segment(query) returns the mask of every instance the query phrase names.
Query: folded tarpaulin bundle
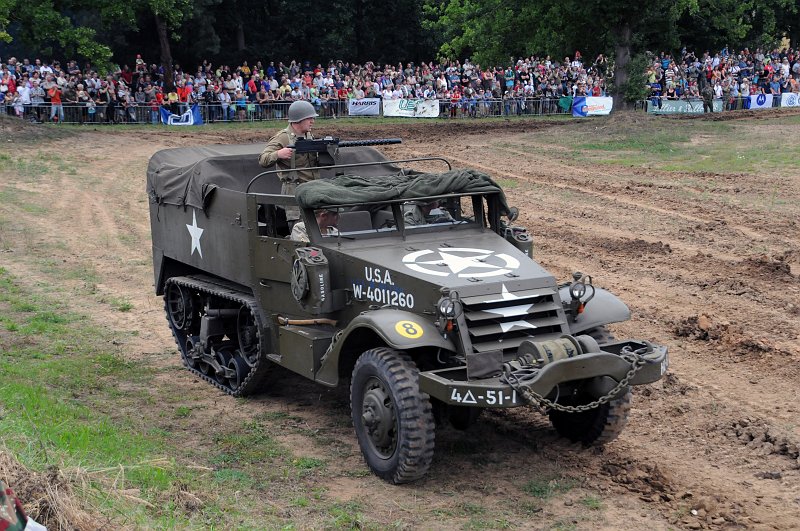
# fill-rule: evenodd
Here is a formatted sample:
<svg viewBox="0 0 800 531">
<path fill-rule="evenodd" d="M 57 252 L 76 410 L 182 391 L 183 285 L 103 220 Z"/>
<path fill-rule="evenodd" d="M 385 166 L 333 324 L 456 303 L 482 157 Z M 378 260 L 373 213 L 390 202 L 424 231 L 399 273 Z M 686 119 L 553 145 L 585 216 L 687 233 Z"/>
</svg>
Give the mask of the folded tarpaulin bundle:
<svg viewBox="0 0 800 531">
<path fill-rule="evenodd" d="M 308 208 L 323 208 L 328 205 L 337 205 L 360 204 L 401 199 L 411 200 L 424 197 L 464 193 L 497 193 L 500 197 L 502 215 L 509 211 L 502 189 L 486 174 L 475 170 L 465 169 L 456 169 L 442 173 L 428 173 L 412 172 L 381 176 L 370 176 L 344 175 L 329 179 L 316 180 L 301 184 L 297 189 L 296 196 L 300 206 Z"/>
</svg>

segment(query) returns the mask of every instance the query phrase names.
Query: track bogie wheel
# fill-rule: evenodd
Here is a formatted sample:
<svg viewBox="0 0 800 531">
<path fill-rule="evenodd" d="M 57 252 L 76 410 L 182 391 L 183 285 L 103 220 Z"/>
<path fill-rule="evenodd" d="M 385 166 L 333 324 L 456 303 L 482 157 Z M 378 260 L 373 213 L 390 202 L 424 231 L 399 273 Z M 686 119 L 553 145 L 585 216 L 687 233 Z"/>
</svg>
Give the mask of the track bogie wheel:
<svg viewBox="0 0 800 531">
<path fill-rule="evenodd" d="M 224 369 L 228 367 L 230 361 L 233 357 L 234 350 L 233 347 L 228 346 L 220 348 L 216 351 L 215 358 L 222 370 L 216 373 L 215 378 L 218 383 L 222 385 L 229 385 L 229 380 L 226 376 L 226 372 Z"/>
<path fill-rule="evenodd" d="M 191 369 L 198 369 L 198 361 L 193 356 L 197 338 L 193 336 L 191 336 L 186 339 L 184 346 L 181 350 L 181 354 L 184 362 L 187 367 Z"/>
<path fill-rule="evenodd" d="M 367 464 L 374 473 L 383 479 L 396 484 L 411 482 L 420 478 L 428 471 L 432 459 L 434 446 L 434 421 L 429 396 L 419 391 L 419 372 L 411 358 L 403 352 L 387 348 L 376 348 L 364 352 L 357 361 L 352 374 L 351 389 L 351 413 L 360 448 Z"/>
<path fill-rule="evenodd" d="M 244 381 L 250 369 L 249 365 L 244 360 L 239 351 L 236 351 L 228 362 L 226 366 L 233 371 L 234 376 L 231 377 L 228 381 L 229 386 L 234 392 L 238 390 L 241 385 Z"/>
</svg>

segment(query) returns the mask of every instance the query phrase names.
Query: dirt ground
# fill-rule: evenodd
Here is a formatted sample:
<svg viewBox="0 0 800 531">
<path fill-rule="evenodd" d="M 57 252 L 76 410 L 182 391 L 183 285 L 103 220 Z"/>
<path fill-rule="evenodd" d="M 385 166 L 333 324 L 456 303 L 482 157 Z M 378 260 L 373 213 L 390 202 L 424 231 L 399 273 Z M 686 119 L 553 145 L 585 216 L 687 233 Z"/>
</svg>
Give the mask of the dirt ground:
<svg viewBox="0 0 800 531">
<path fill-rule="evenodd" d="M 437 431 L 437 451 L 429 477 L 412 485 L 394 488 L 370 476 L 334 476 L 327 485 L 329 496 L 338 500 L 369 499 L 370 512 L 386 523 L 404 519 L 414 527 L 459 527 L 461 522 L 413 516 L 418 507 L 448 507 L 456 499 L 476 500 L 495 511 L 514 504 L 527 472 L 555 466 L 603 499 L 601 516 L 569 521 L 574 501 L 567 496 L 526 520 L 511 518 L 513 527 L 547 528 L 567 517 L 568 526 L 582 529 L 707 528 L 800 529 L 800 229 L 797 205 L 800 200 L 800 166 L 764 173 L 662 171 L 659 167 L 580 165 L 554 149 L 538 150 L 542 137 L 576 138 L 587 133 L 587 124 L 534 122 L 385 125 L 347 129 L 348 138 L 403 137 L 403 145 L 386 148 L 391 157 L 445 156 L 457 167 L 476 167 L 509 184 L 509 202 L 521 210 L 520 222 L 533 234 L 535 258 L 563 281 L 576 269 L 592 275 L 597 284 L 619 295 L 632 309 L 633 320 L 612 327 L 617 336 L 645 338 L 671 346 L 670 374 L 656 385 L 636 389 L 630 423 L 619 439 L 601 449 L 584 450 L 559 439 L 543 417 L 521 409 L 488 414 L 468 432 Z M 97 273 L 97 289 L 109 299 L 129 300 L 133 310 L 111 313 L 102 298 L 76 299 L 71 304 L 112 330 L 140 330 L 140 336 L 125 339 L 124 350 L 131 360 L 160 367 L 179 368 L 180 360 L 165 322 L 161 300 L 153 294 L 145 171 L 149 157 L 162 148 L 203 144 L 263 142 L 270 132 L 164 131 L 109 132 L 88 130 L 70 138 L 45 138 L 37 145 L 13 146 L 14 131 L 4 128 L 2 142 L 17 155 L 57 154 L 76 165 L 77 172 L 54 175 L 52 179 L 17 179 L 15 186 L 46 198 L 50 206 L 47 216 L 19 210 L 20 223 L 36 229 L 22 234 L 5 234 L 0 243 L 0 264 L 29 285 L 48 282 L 33 260 L 37 246 L 58 241 L 53 258 L 78 268 L 91 265 Z M 364 468 L 348 419 L 346 398 L 293 378 L 246 402 L 225 396 L 182 370 L 159 371 L 155 388 L 190 395 L 194 408 L 232 412 L 237 419 L 268 411 L 286 411 L 312 429 L 328 429 L 337 444 L 323 448 L 296 432 L 285 435 L 284 444 L 318 453 L 340 470 Z M 220 427 L 199 421 L 185 425 L 186 444 L 206 445 Z M 775 208 L 750 198 L 768 197 L 777 189 L 785 207 Z M 740 115 L 754 131 L 769 125 L 759 117 Z M 318 123 L 317 132 L 342 135 L 328 122 Z M 465 441 L 481 441 L 477 451 L 464 451 Z M 691 127 L 693 120 L 676 121 L 676 126 Z M 789 127 L 796 139 L 798 126 Z"/>
</svg>

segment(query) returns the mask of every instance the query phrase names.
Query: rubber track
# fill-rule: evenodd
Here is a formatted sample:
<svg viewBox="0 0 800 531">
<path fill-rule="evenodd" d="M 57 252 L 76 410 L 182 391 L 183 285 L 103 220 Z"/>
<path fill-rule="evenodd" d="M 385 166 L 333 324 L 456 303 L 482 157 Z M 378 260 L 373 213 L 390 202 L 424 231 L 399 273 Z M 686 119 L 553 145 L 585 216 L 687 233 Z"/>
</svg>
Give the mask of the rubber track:
<svg viewBox="0 0 800 531">
<path fill-rule="evenodd" d="M 259 353 L 255 363 L 238 389 L 234 391 L 230 387 L 222 385 L 213 378 L 206 375 L 197 369 L 193 369 L 186 364 L 185 355 L 181 357 L 185 367 L 195 375 L 230 395 L 237 397 L 246 396 L 259 390 L 270 369 L 271 362 L 267 360 L 267 353 L 261 335 L 263 328 L 256 300 L 251 294 L 244 292 L 235 284 L 203 275 L 174 277 L 167 280 L 167 284 L 174 283 L 180 286 L 239 303 L 249 307 L 257 326 Z M 167 314 L 167 320 L 174 339 L 180 350 L 183 354 L 185 346 L 181 345 L 178 337 L 170 322 Z M 165 293 L 165 313 L 168 311 Z"/>
</svg>

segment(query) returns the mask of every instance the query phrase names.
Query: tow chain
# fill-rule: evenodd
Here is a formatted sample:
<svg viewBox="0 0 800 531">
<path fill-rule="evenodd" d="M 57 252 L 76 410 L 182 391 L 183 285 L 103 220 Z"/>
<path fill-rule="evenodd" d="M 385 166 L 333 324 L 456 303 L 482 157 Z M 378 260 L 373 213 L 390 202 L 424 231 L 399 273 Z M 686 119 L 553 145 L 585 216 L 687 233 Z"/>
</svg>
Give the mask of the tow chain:
<svg viewBox="0 0 800 531">
<path fill-rule="evenodd" d="M 544 397 L 533 391 L 514 374 L 509 364 L 504 364 L 503 369 L 504 374 L 501 379 L 511 387 L 531 406 L 545 415 L 551 409 L 564 412 L 575 413 L 589 411 L 609 402 L 623 389 L 627 387 L 629 383 L 640 369 L 649 362 L 643 358 L 644 354 L 652 351 L 652 345 L 648 344 L 644 347 L 633 351 L 628 345 L 624 347 L 620 356 L 632 365 L 623 379 L 609 392 L 596 400 L 589 403 L 576 406 L 565 405 L 559 404 Z"/>
</svg>

